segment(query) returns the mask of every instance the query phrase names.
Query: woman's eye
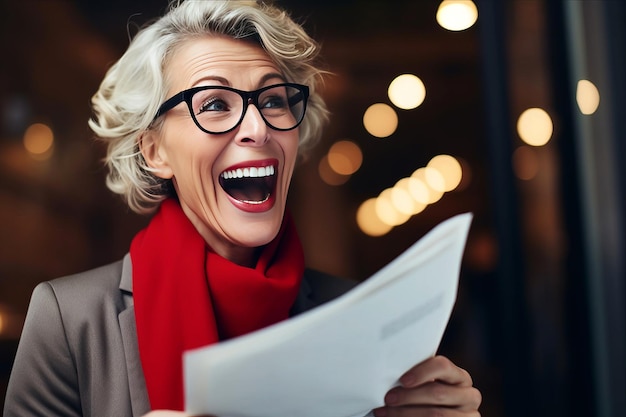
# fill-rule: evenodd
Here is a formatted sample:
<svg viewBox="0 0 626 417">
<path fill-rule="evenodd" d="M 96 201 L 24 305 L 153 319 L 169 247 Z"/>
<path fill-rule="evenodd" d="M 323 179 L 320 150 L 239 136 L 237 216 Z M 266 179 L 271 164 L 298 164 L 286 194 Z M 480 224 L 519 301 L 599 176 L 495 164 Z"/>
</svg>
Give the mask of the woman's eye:
<svg viewBox="0 0 626 417">
<path fill-rule="evenodd" d="M 286 100 L 284 97 L 280 96 L 271 96 L 265 98 L 262 103 L 262 107 L 265 108 L 285 108 L 286 106 Z"/>
<path fill-rule="evenodd" d="M 199 107 L 197 113 L 201 113 L 209 111 L 218 112 L 228 111 L 228 106 L 226 102 L 217 98 L 212 98 L 204 101 Z"/>
</svg>

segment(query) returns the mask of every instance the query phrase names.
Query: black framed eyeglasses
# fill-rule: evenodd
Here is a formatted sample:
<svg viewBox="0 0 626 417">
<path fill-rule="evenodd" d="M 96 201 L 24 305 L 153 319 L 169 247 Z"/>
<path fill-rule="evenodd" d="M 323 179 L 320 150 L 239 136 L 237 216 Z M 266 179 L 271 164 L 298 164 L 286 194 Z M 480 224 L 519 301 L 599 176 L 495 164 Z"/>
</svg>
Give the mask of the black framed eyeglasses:
<svg viewBox="0 0 626 417">
<path fill-rule="evenodd" d="M 292 83 L 282 83 L 264 87 L 253 91 L 244 91 L 224 86 L 200 86 L 185 90 L 166 100 L 159 108 L 154 118 L 155 120 L 182 102 L 186 103 L 193 120 L 199 129 L 207 133 L 214 134 L 226 133 L 236 128 L 242 121 L 250 104 L 256 107 L 264 121 L 270 128 L 281 131 L 286 131 L 294 129 L 302 122 L 305 114 L 309 93 L 308 86 Z"/>
</svg>

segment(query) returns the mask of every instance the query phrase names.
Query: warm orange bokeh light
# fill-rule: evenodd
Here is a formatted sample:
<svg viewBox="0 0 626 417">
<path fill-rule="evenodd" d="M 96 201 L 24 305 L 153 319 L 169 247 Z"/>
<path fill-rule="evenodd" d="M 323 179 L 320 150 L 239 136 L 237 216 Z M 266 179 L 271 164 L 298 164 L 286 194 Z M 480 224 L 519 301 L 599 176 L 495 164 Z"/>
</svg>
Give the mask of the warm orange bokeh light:
<svg viewBox="0 0 626 417">
<path fill-rule="evenodd" d="M 520 137 L 526 144 L 533 146 L 543 146 L 551 139 L 553 131 L 553 126 L 552 119 L 546 111 L 540 108 L 531 108 L 526 110 L 519 116 L 517 124 L 517 130 Z"/>
<path fill-rule="evenodd" d="M 577 84 L 576 97 L 577 103 L 582 114 L 587 115 L 593 114 L 598 109 L 600 102 L 600 94 L 598 89 L 591 81 L 585 80 L 579 80 Z"/>
<path fill-rule="evenodd" d="M 357 211 L 356 219 L 359 227 L 364 233 L 370 236 L 381 236 L 389 232 L 393 227 L 382 222 L 376 213 L 376 198 L 371 198 L 362 203 Z"/>
<path fill-rule="evenodd" d="M 437 22 L 444 28 L 451 31 L 462 31 L 474 25 L 478 18 L 478 11 L 476 5 L 470 0 L 443 0 L 440 4 L 437 11 L 436 18 Z"/>
<path fill-rule="evenodd" d="M 431 159 L 427 165 L 427 167 L 437 170 L 441 175 L 443 179 L 443 191 L 447 192 L 455 189 L 460 183 L 462 179 L 462 168 L 460 163 L 453 156 L 441 154 L 443 155 L 438 155 Z"/>
<path fill-rule="evenodd" d="M 344 175 L 353 175 L 361 166 L 363 158 L 362 152 L 359 146 L 354 142 L 346 140 L 341 140 L 332 145 L 328 153 L 328 163 L 333 170 L 339 174 Z"/>
<path fill-rule="evenodd" d="M 24 147 L 34 158 L 41 159 L 46 159 L 50 156 L 54 143 L 54 136 L 51 128 L 45 124 L 39 123 L 34 123 L 25 130 L 23 141 Z"/>
<path fill-rule="evenodd" d="M 389 136 L 394 133 L 398 125 L 398 118 L 394 109 L 389 105 L 382 103 L 378 103 L 370 106 L 366 111 L 363 117 L 364 128 L 373 136 L 380 138 L 384 138 Z"/>
<path fill-rule="evenodd" d="M 321 178 L 325 183 L 330 185 L 335 186 L 341 185 L 347 182 L 350 176 L 338 174 L 335 170 L 333 170 L 329 164 L 328 156 L 324 156 L 320 161 L 318 165 L 318 172 Z"/>
</svg>

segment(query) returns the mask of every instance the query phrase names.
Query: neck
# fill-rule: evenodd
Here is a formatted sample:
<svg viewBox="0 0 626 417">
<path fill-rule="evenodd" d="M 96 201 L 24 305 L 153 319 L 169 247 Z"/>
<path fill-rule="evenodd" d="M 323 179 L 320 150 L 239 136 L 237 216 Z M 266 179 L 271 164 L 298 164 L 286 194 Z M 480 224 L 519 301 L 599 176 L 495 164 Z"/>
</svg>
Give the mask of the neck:
<svg viewBox="0 0 626 417">
<path fill-rule="evenodd" d="M 261 247 L 249 247 L 238 245 L 237 244 L 223 239 L 219 237 L 203 223 L 200 219 L 188 206 L 181 204 L 183 211 L 198 232 L 204 239 L 213 252 L 238 265 L 250 268 L 254 268 L 257 263 Z"/>
<path fill-rule="evenodd" d="M 260 248 L 247 248 L 235 245 L 223 245 L 221 246 L 213 244 L 209 244 L 212 250 L 219 255 L 238 265 L 254 269 L 257 264 Z"/>
</svg>

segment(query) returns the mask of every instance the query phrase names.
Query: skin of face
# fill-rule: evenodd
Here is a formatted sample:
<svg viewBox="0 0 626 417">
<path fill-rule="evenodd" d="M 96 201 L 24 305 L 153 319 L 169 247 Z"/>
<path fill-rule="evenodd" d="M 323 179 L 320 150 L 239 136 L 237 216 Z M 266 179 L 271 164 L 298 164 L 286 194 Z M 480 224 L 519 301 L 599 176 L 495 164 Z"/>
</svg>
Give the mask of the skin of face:
<svg viewBox="0 0 626 417">
<path fill-rule="evenodd" d="M 267 126 L 255 106 L 249 103 L 244 119 L 237 128 L 225 134 L 209 134 L 200 130 L 192 120 L 187 105 L 183 102 L 165 114 L 162 129 L 145 132 L 140 145 L 143 156 L 158 177 L 172 180 L 184 212 L 211 248 L 220 255 L 240 265 L 254 266 L 259 248 L 273 240 L 280 228 L 285 210 L 288 190 L 297 156 L 299 132 L 297 128 L 289 131 L 277 131 Z M 192 87 L 209 85 L 228 86 L 241 90 L 250 91 L 269 85 L 285 82 L 277 66 L 258 44 L 224 37 L 208 36 L 189 40 L 181 45 L 172 56 L 164 71 L 169 85 L 168 97 Z M 232 198 L 220 185 L 219 178 L 224 171 L 239 167 L 275 165 L 276 185 L 269 200 L 262 204 L 247 204 Z"/>
</svg>

